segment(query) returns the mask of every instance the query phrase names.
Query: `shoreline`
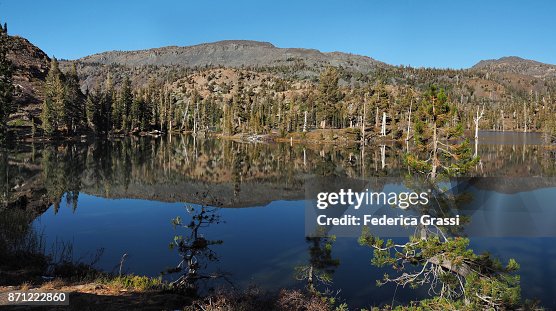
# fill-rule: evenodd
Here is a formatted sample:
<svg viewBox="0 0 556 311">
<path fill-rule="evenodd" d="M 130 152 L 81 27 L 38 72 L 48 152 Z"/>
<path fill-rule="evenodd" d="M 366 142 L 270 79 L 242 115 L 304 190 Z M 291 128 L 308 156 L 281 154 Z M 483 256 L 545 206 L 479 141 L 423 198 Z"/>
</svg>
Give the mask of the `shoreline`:
<svg viewBox="0 0 556 311">
<path fill-rule="evenodd" d="M 360 133 L 360 129 L 352 128 L 345 128 L 343 129 L 316 129 L 306 132 L 289 132 L 285 136 L 281 136 L 276 132 L 261 134 L 239 133 L 232 135 L 227 135 L 221 132 L 211 132 L 199 134 L 195 137 L 204 138 L 222 139 L 240 142 L 255 143 L 281 143 L 347 145 L 361 144 Z M 79 132 L 74 135 L 65 135 L 61 134 L 52 136 L 32 136 L 28 133 L 23 133 L 21 129 L 12 130 L 12 142 L 39 143 L 64 142 L 84 142 L 96 139 L 102 139 L 111 140 L 119 138 L 132 137 L 138 138 L 143 137 L 153 137 L 153 138 L 176 135 L 190 135 L 195 136 L 192 131 L 181 131 L 163 132 L 157 131 L 133 133 L 110 133 L 107 135 L 96 135 L 89 133 Z M 367 131 L 366 144 L 372 142 L 380 144 L 393 143 L 403 143 L 407 141 L 405 137 L 393 138 L 388 135 L 382 137 L 373 132 Z M 540 131 L 529 131 L 531 132 L 480 130 L 484 133 L 509 134 L 538 134 L 542 135 L 547 133 Z M 470 141 L 474 141 L 471 130 L 465 131 L 466 136 Z"/>
</svg>

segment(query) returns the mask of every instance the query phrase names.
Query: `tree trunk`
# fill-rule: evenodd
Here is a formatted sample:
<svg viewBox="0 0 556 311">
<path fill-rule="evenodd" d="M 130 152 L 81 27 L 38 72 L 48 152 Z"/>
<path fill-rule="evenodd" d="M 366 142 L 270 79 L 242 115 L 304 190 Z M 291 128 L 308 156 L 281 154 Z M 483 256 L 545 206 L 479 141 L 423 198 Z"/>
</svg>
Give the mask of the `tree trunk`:
<svg viewBox="0 0 556 311">
<path fill-rule="evenodd" d="M 380 149 L 381 151 L 381 168 L 384 169 L 386 165 L 385 162 L 385 147 L 386 147 L 385 145 L 381 145 Z"/>
<path fill-rule="evenodd" d="M 383 112 L 382 122 L 381 129 L 381 136 L 386 136 L 386 114 L 387 113 Z"/>
<path fill-rule="evenodd" d="M 433 107 L 432 105 L 433 113 L 433 148 L 432 161 L 431 180 L 433 181 L 436 179 L 438 162 L 437 151 L 438 146 L 437 135 L 437 126 L 436 115 L 435 104 L 433 100 Z"/>
<path fill-rule="evenodd" d="M 311 264 L 308 274 L 308 287 L 311 292 L 315 291 L 314 290 L 313 273 L 313 267 Z"/>
<path fill-rule="evenodd" d="M 197 129 L 197 124 L 198 108 L 198 103 L 197 103 L 194 113 L 194 117 L 193 115 L 194 120 L 193 131 L 193 135 L 196 135 Z"/>
<path fill-rule="evenodd" d="M 181 129 L 184 130 L 186 129 L 185 125 L 186 119 L 188 115 L 189 102 L 188 100 L 186 107 L 186 108 L 183 115 Z"/>
<path fill-rule="evenodd" d="M 527 130 L 527 112 L 526 105 L 525 101 L 523 106 L 524 120 L 524 131 L 526 134 Z"/>
<path fill-rule="evenodd" d="M 464 277 L 468 276 L 472 271 L 471 267 L 468 265 L 464 263 L 457 265 L 453 264 L 452 261 L 449 260 L 445 258 L 439 258 L 439 256 L 434 256 L 426 260 L 430 263 L 440 267 Z"/>
<path fill-rule="evenodd" d="M 367 99 L 366 94 L 364 99 L 363 106 L 363 114 L 361 122 L 361 140 L 362 144 L 365 144 L 365 128 L 366 110 L 366 103 Z"/>
<path fill-rule="evenodd" d="M 412 103 L 411 101 L 410 108 L 408 118 L 407 135 L 405 141 L 408 142 L 410 138 L 411 119 L 412 107 Z"/>
<path fill-rule="evenodd" d="M 474 137 L 475 143 L 474 157 L 477 157 L 478 151 L 478 135 L 480 119 L 483 117 L 484 113 L 484 104 L 482 110 L 479 114 L 479 108 L 477 108 L 476 118 L 475 116 L 473 119 L 475 126 L 475 133 Z"/>
</svg>

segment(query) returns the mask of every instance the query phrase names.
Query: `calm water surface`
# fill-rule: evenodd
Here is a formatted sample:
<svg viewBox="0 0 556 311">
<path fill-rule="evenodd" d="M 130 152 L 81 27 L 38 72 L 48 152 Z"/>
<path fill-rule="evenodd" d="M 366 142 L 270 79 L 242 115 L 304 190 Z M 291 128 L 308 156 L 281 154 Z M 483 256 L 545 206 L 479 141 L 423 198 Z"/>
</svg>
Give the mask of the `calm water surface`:
<svg viewBox="0 0 556 311">
<path fill-rule="evenodd" d="M 123 139 L 110 142 L 80 143 L 56 146 L 38 146 L 22 148 L 18 154 L 37 167 L 38 177 L 44 181 L 45 191 L 52 200 L 51 206 L 32 223 L 35 229 L 43 234 L 47 244 L 54 252 L 61 242 L 73 244 L 73 260 L 91 261 L 98 249 L 104 251 L 96 266 L 104 270 L 117 272 L 122 254 L 127 254 L 123 268 L 125 272 L 157 276 L 167 268 L 175 267 L 179 261 L 178 252 L 168 248 L 175 234 L 186 234 L 172 226 L 171 219 L 179 215 L 187 222 L 191 217 L 185 207 L 202 205 L 209 196 L 212 203 L 222 207 L 217 211 L 222 221 L 200 229 L 198 233 L 210 240 L 223 240 L 222 244 L 210 246 L 218 260 L 204 262 L 203 270 L 207 272 L 227 272 L 233 285 L 241 287 L 256 285 L 269 290 L 285 287 L 301 287 L 305 284 L 294 277 L 295 268 L 309 263 L 311 243 L 304 237 L 304 181 L 310 176 L 333 176 L 359 178 L 404 176 L 406 170 L 401 163 L 405 145 L 366 146 L 364 151 L 357 146 L 311 146 L 283 144 L 250 144 L 210 139 L 203 140 L 176 136 L 156 139 Z M 427 296 L 423 291 L 375 285 L 386 271 L 371 266 L 372 249 L 359 246 L 356 238 L 338 238 L 333 245 L 332 256 L 340 264 L 334 269 L 332 289 L 351 305 L 364 307 Z M 471 246 L 477 253 L 487 251 L 506 261 L 513 257 L 521 264 L 523 298 L 539 298 L 546 307 L 556 307 L 556 301 L 553 295 L 556 291 L 556 239 L 552 238 L 471 238 Z M 555 154 L 543 146 L 541 137 L 535 134 L 502 134 L 484 133 L 485 140 L 478 147 L 482 162 L 472 174 L 478 176 L 511 177 L 552 177 L 556 175 Z M 508 201 L 529 191 L 546 202 L 538 203 L 549 208 L 554 206 L 556 192 L 551 183 L 542 182 L 522 188 L 514 185 L 484 190 L 506 197 Z M 30 170 L 18 173 L 31 180 L 34 173 Z"/>
</svg>

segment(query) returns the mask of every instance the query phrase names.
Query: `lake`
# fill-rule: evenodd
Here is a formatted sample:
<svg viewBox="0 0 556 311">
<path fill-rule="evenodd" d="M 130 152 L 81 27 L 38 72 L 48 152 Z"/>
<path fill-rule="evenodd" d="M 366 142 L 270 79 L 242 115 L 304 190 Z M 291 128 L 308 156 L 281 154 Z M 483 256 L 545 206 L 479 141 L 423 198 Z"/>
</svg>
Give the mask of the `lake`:
<svg viewBox="0 0 556 311">
<path fill-rule="evenodd" d="M 103 252 L 94 266 L 109 272 L 118 272 L 122 256 L 126 255 L 121 269 L 128 273 L 156 276 L 181 262 L 177 250 L 169 247 L 176 235 L 187 235 L 187 230 L 173 227 L 171 220 L 180 215 L 185 223 L 192 221 L 191 206 L 198 212 L 201 205 L 219 206 L 214 212 L 220 220 L 201 227 L 198 232 L 205 239 L 222 241 L 210 247 L 211 256 L 197 256 L 203 273 L 220 273 L 236 287 L 258 286 L 264 289 L 302 288 L 306 281 L 296 279 L 296 267 L 307 265 L 311 258 L 312 240 L 305 238 L 305 183 L 310 178 L 321 176 L 362 180 L 377 178 L 401 178 L 408 172 L 401 159 L 407 147 L 403 144 L 368 145 L 363 149 L 358 146 L 310 145 L 282 143 L 246 143 L 215 139 L 195 139 L 190 136 L 175 136 L 158 138 L 124 138 L 107 141 L 21 145 L 4 157 L 8 180 L 4 182 L 4 189 L 28 189 L 47 202 L 46 210 L 41 210 L 31 225 L 44 238 L 47 251 L 56 254 L 66 245 L 72 245 L 71 259 L 87 263 L 95 260 L 97 252 Z M 478 186 L 490 199 L 509 203 L 534 198 L 542 213 L 553 210 L 556 199 L 556 150 L 545 147 L 539 133 L 481 133 L 482 141 L 476 150 L 482 161 L 470 175 L 474 177 L 521 181 Z M 536 236 L 471 236 L 471 247 L 477 253 L 488 251 L 505 262 L 514 257 L 521 266 L 520 270 L 523 299 L 540 299 L 542 306 L 556 308 L 556 274 L 556 237 L 550 231 Z M 371 265 L 372 249 L 358 245 L 356 237 L 339 237 L 332 245 L 332 257 L 339 263 L 331 267 L 333 282 L 327 287 L 352 306 L 365 307 L 426 297 L 426 291 L 386 285 L 378 288 L 375 283 L 388 269 L 380 269 Z M 224 285 L 221 280 L 204 284 L 204 290 Z M 164 275 L 167 280 L 174 280 L 177 275 Z"/>
</svg>

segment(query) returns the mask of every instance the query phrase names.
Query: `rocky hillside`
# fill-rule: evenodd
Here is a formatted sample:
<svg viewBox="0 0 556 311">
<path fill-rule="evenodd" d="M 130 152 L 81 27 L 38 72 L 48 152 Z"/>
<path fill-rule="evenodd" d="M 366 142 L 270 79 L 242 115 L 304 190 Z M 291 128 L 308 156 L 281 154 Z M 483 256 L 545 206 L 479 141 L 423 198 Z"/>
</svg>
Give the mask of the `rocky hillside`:
<svg viewBox="0 0 556 311">
<path fill-rule="evenodd" d="M 74 61 L 62 63 L 62 67 L 68 69 L 71 63 L 76 63 L 80 77 L 83 83 L 82 90 L 97 88 L 104 80 L 108 70 L 130 76 L 134 86 L 142 87 L 153 81 L 157 82 L 174 81 L 187 75 L 193 70 L 209 67 L 240 68 L 255 68 L 279 75 L 305 79 L 315 79 L 322 70 L 328 66 L 342 67 L 351 72 L 363 73 L 367 74 L 375 72 L 379 68 L 386 68 L 390 66 L 369 57 L 338 52 L 325 53 L 312 49 L 290 48 L 278 48 L 270 43 L 244 40 L 230 40 L 183 47 L 173 46 L 135 51 L 112 51 L 91 55 Z M 116 84 L 118 81 L 118 74 L 116 74 Z"/>
<path fill-rule="evenodd" d="M 402 67 L 389 65 L 368 57 L 338 52 L 325 53 L 314 49 L 280 48 L 266 42 L 234 40 L 236 41 L 223 41 L 183 47 L 174 46 L 135 51 L 113 51 L 96 54 L 72 61 L 61 62 L 62 68 L 68 69 L 72 63 L 76 63 L 82 84 L 82 90 L 97 89 L 102 86 L 109 72 L 116 84 L 122 81 L 122 77 L 130 76 L 134 87 L 145 87 L 150 84 L 171 83 L 207 68 L 242 68 L 270 74 L 277 78 L 315 82 L 320 72 L 327 66 L 334 66 L 340 68 L 342 84 L 356 85 L 380 80 L 393 87 L 409 85 L 419 88 L 425 88 L 432 83 L 454 90 L 454 98 L 460 98 L 462 94 L 465 101 L 479 102 L 483 100 L 502 101 L 530 98 L 531 95 L 543 96 L 556 90 L 556 66 L 514 57 L 482 61 L 471 68 L 460 70 Z"/>
<path fill-rule="evenodd" d="M 23 118 L 27 118 L 29 114 L 35 115 L 39 115 L 40 105 L 42 99 L 43 85 L 49 69 L 50 58 L 42 50 L 31 43 L 27 39 L 17 36 L 11 36 L 9 42 L 9 50 L 8 57 L 12 62 L 14 71 L 13 76 L 14 83 L 16 87 L 16 99 L 17 111 L 16 116 L 20 114 Z"/>
<path fill-rule="evenodd" d="M 472 67 L 472 69 L 480 70 L 484 70 L 489 72 L 500 73 L 517 74 L 536 77 L 537 78 L 541 78 L 556 77 L 556 65 L 547 64 L 514 56 L 504 57 L 493 60 L 482 60 Z"/>
<path fill-rule="evenodd" d="M 382 67 L 387 65 L 369 57 L 337 52 L 325 53 L 312 49 L 290 48 L 279 48 L 267 42 L 262 42 L 242 40 L 230 40 L 183 47 L 173 46 L 144 50 L 126 52 L 118 51 L 110 51 L 81 58 L 79 61 L 83 63 L 93 63 L 106 65 L 115 64 L 129 66 L 146 66 L 150 65 L 161 66 L 175 65 L 189 67 L 221 66 L 226 67 L 268 67 L 289 66 L 298 62 L 308 66 L 340 66 L 367 73 L 377 67 Z"/>
</svg>

